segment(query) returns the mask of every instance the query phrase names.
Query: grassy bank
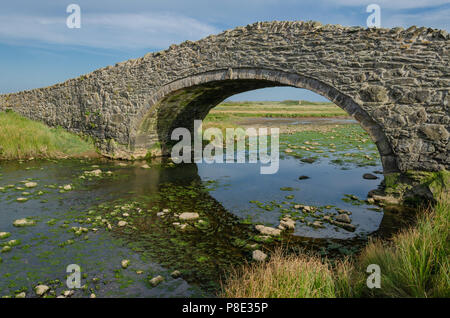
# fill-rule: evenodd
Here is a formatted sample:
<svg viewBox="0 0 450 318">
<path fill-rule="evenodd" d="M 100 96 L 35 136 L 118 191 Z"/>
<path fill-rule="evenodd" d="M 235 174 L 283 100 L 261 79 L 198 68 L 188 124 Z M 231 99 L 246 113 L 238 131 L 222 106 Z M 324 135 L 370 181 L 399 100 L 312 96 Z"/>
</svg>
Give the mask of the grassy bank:
<svg viewBox="0 0 450 318">
<path fill-rule="evenodd" d="M 315 256 L 301 255 L 292 256 L 283 255 L 281 251 L 276 251 L 267 263 L 247 265 L 230 273 L 223 286 L 221 297 L 282 297 L 286 298 L 301 297 L 450 297 L 450 263 L 449 254 L 450 204 L 448 194 L 443 194 L 438 203 L 433 208 L 425 210 L 419 216 L 415 226 L 396 235 L 389 242 L 377 241 L 369 243 L 356 259 L 332 262 Z M 368 276 L 366 269 L 369 264 L 376 264 L 380 266 L 381 272 L 381 289 L 370 289 L 366 287 L 366 280 Z"/>
<path fill-rule="evenodd" d="M 84 140 L 78 136 L 68 132 L 61 128 L 51 128 L 42 123 L 27 119 L 13 112 L 0 112 L 0 159 L 5 160 L 35 158 L 59 158 L 84 154 L 89 154 L 91 155 L 95 153 L 95 149 L 92 143 Z"/>
</svg>

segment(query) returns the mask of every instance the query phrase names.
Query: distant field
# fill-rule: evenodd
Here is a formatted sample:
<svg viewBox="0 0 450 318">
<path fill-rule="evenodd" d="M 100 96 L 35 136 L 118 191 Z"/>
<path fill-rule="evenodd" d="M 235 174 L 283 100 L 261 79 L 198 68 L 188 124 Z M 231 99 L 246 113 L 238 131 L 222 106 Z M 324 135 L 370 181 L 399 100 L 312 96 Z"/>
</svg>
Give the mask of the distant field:
<svg viewBox="0 0 450 318">
<path fill-rule="evenodd" d="M 224 102 L 212 109 L 204 120 L 204 129 L 212 127 L 224 129 L 241 127 L 243 119 L 248 118 L 324 118 L 349 117 L 346 112 L 331 102 L 315 102 L 292 100 L 280 101 L 254 102 L 250 101 L 234 102 Z"/>
<path fill-rule="evenodd" d="M 220 104 L 211 110 L 206 120 L 212 120 L 210 121 L 229 119 L 233 117 L 282 117 L 286 118 L 307 117 L 345 117 L 349 115 L 346 112 L 334 104 L 330 103 L 287 100 L 289 101 L 273 102 L 250 102 L 246 101 L 242 102 L 225 102 Z"/>
</svg>

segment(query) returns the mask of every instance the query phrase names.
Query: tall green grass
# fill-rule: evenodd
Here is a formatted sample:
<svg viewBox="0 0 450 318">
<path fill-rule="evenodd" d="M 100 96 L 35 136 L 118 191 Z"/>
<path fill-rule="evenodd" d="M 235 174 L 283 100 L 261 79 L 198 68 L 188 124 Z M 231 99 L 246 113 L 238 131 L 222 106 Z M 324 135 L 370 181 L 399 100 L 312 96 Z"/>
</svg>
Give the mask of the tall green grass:
<svg viewBox="0 0 450 318">
<path fill-rule="evenodd" d="M 92 143 L 84 140 L 80 137 L 66 131 L 62 128 L 51 128 L 42 123 L 30 120 L 19 115 L 13 112 L 0 112 L 0 159 L 24 159 L 32 157 L 37 158 L 57 158 L 76 155 L 82 153 L 96 151 Z"/>
<path fill-rule="evenodd" d="M 378 241 L 368 245 L 360 255 L 358 267 L 359 273 L 370 264 L 378 264 L 381 269 L 381 289 L 363 290 L 363 295 L 367 296 L 390 297 L 450 297 L 450 219 L 450 207 L 448 195 L 444 195 L 437 204 L 430 210 L 421 215 L 415 227 L 401 232 L 393 238 L 392 242 L 386 243 Z"/>
<path fill-rule="evenodd" d="M 327 260 L 322 260 L 318 257 L 305 255 L 295 256 L 284 255 L 277 250 L 268 262 L 261 264 L 252 264 L 231 272 L 223 284 L 221 296 L 226 297 L 266 297 L 281 298 L 304 297 L 450 297 L 450 259 L 449 255 L 450 207 L 448 192 L 444 192 L 437 203 L 433 208 L 425 210 L 418 218 L 416 225 L 410 229 L 401 231 L 388 242 L 378 241 L 369 243 L 363 250 L 359 257 L 353 260 L 336 261 L 333 267 Z M 381 272 L 381 288 L 369 289 L 366 284 L 367 275 L 366 270 L 369 264 L 376 264 L 380 266 Z"/>
</svg>

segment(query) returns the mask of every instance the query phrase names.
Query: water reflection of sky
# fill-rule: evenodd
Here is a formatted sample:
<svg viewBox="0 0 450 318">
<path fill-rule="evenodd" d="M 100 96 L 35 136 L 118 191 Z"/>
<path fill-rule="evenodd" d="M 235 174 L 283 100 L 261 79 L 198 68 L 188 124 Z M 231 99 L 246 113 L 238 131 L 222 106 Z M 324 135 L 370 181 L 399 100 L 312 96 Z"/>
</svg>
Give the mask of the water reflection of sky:
<svg viewBox="0 0 450 318">
<path fill-rule="evenodd" d="M 337 231 L 331 225 L 324 229 L 314 229 L 298 222 L 295 234 L 300 236 L 347 238 L 358 234 L 372 232 L 377 230 L 383 217 L 383 213 L 369 210 L 367 205 L 356 206 L 342 201 L 345 194 L 352 194 L 362 199 L 366 198 L 368 192 L 378 186 L 380 180 L 366 180 L 361 177 L 365 173 L 371 173 L 375 170 L 380 170 L 382 166 L 370 167 L 353 167 L 347 171 L 333 165 L 325 158 L 313 164 L 304 163 L 297 159 L 291 158 L 281 159 L 278 173 L 271 175 L 260 175 L 260 164 L 198 164 L 198 172 L 203 180 L 219 179 L 219 187 L 211 192 L 212 196 L 222 203 L 226 209 L 242 218 L 252 215 L 252 220 L 274 226 L 278 226 L 280 214 L 277 210 L 264 211 L 248 201 L 253 200 L 268 203 L 272 200 L 279 202 L 287 201 L 284 196 L 295 194 L 294 201 L 300 204 L 318 206 L 333 205 L 352 212 L 353 224 L 358 226 L 356 232 L 352 233 L 341 229 Z M 295 191 L 280 191 L 284 187 L 292 187 Z M 310 177 L 307 181 L 297 179 L 303 175 Z"/>
</svg>

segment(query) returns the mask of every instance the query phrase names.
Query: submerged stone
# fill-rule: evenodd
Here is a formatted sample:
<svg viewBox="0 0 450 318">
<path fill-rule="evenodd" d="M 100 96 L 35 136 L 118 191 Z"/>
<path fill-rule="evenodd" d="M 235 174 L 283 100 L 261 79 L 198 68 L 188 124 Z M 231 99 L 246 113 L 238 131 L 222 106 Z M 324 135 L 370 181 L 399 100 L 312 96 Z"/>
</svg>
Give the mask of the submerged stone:
<svg viewBox="0 0 450 318">
<path fill-rule="evenodd" d="M 373 180 L 378 179 L 378 177 L 374 175 L 369 173 L 365 173 L 363 176 L 364 179 Z"/>
</svg>

